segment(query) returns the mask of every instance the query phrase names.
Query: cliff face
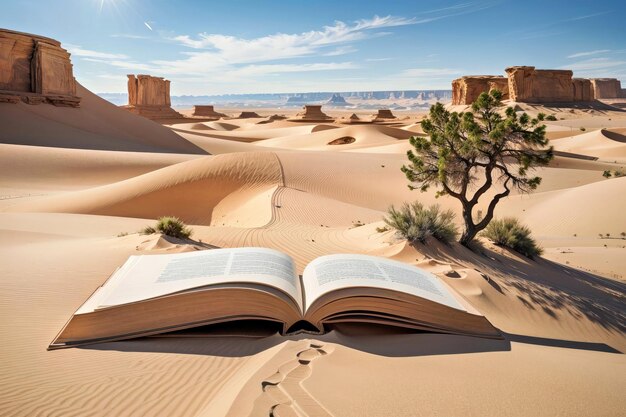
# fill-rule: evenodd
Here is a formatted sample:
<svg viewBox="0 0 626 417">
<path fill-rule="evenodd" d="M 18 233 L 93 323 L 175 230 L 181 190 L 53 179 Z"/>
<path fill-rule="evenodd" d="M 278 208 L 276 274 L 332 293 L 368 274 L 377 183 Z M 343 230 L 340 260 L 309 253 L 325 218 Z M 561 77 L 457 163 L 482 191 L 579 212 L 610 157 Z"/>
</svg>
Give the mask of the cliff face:
<svg viewBox="0 0 626 417">
<path fill-rule="evenodd" d="M 595 99 L 612 98 L 619 98 L 621 95 L 621 83 L 619 80 L 612 78 L 598 78 L 594 79 L 590 79 L 593 93 Z"/>
<path fill-rule="evenodd" d="M 133 113 L 138 114 L 151 119 L 178 118 L 182 118 L 183 116 L 171 108 L 170 91 L 170 81 L 160 77 L 156 77 L 148 75 L 138 75 L 128 74 L 128 97 L 129 103 L 125 108 Z"/>
<path fill-rule="evenodd" d="M 570 102 L 574 101 L 574 87 L 572 81 L 573 72 L 569 70 L 537 70 L 531 66 L 514 66 L 505 69 L 508 76 L 510 97 L 513 101 L 520 102 Z"/>
<path fill-rule="evenodd" d="M 479 76 L 465 76 L 455 80 L 452 83 L 452 105 L 468 105 L 474 102 L 482 92 L 488 92 L 494 89 L 500 90 L 503 94 L 503 99 L 508 99 L 508 83 L 507 78 L 500 76 L 483 75 Z"/>
<path fill-rule="evenodd" d="M 582 78 L 575 78 L 572 80 L 573 88 L 573 101 L 590 101 L 594 99 L 594 97 L 591 80 Z"/>
<path fill-rule="evenodd" d="M 58 41 L 40 36 L 6 30 L 0 30 L 0 102 L 16 103 L 21 100 L 29 104 L 47 103 L 62 106 L 79 106 L 80 98 L 76 96 L 76 82 L 73 76 L 73 69 L 70 59 L 70 55 L 61 45 Z"/>
</svg>

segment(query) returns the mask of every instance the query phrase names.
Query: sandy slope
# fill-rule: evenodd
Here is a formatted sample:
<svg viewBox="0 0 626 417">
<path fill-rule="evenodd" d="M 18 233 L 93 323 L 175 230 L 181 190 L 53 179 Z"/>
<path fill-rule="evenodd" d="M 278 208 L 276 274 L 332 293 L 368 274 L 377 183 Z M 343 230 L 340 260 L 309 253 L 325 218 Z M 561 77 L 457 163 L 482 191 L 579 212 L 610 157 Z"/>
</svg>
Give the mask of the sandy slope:
<svg viewBox="0 0 626 417">
<path fill-rule="evenodd" d="M 69 148 L 124 151 L 200 154 L 204 152 L 158 124 L 123 110 L 102 99 L 78 84 L 77 93 L 81 98 L 80 108 L 57 107 L 50 105 L 28 105 L 21 102 L 13 105 L 3 104 L 0 111 L 0 143 Z"/>
<path fill-rule="evenodd" d="M 512 195 L 498 207 L 498 215 L 516 215 L 529 225 L 546 250 L 546 259 L 531 261 L 486 243 L 476 254 L 456 245 L 442 246 L 434 242 L 412 248 L 389 232 L 377 232 L 387 206 L 415 199 L 459 211 L 455 200 L 409 191 L 400 168 L 406 161 L 407 137 L 421 132 L 411 119 L 404 128 L 370 125 L 260 123 L 266 119 L 237 119 L 161 126 L 121 112 L 81 89 L 84 101 L 82 109 L 47 109 L 42 106 L 0 105 L 1 120 L 15 119 L 1 135 L 0 158 L 0 336 L 4 341 L 0 372 L 0 412 L 4 415 L 203 415 L 208 416 L 289 415 L 332 416 L 393 415 L 620 415 L 625 408 L 626 331 L 625 240 L 598 238 L 598 232 L 616 237 L 625 230 L 625 178 L 603 179 L 602 171 L 622 167 L 617 158 L 624 144 L 615 138 L 626 124 L 624 114 L 558 110 L 559 122 L 601 124 L 611 117 L 612 128 L 553 140 L 558 149 L 601 159 L 559 158 L 538 173 L 545 179 L 535 195 Z M 508 335 L 503 342 L 433 334 L 411 334 L 369 327 L 343 326 L 320 338 L 267 335 L 263 325 L 247 337 L 154 338 L 97 345 L 87 348 L 48 352 L 44 349 L 72 313 L 129 255 L 201 250 L 210 247 L 262 246 L 280 249 L 293 257 L 300 272 L 315 257 L 329 253 L 356 252 L 388 257 L 425 268 L 437 274 Z M 175 241 L 134 233 L 160 216 L 174 214 L 193 225 L 195 241 Z M 346 135 L 356 140 L 340 146 L 327 144 Z M 211 156 L 188 154 L 207 151 Z"/>
</svg>

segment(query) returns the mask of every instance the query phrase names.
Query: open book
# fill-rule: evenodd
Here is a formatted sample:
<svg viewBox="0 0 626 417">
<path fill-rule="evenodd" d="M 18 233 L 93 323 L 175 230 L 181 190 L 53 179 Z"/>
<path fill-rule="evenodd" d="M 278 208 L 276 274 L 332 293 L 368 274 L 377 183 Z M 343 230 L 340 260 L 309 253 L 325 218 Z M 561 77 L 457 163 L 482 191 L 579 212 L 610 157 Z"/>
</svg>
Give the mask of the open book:
<svg viewBox="0 0 626 417">
<path fill-rule="evenodd" d="M 301 277 L 296 274 L 293 260 L 286 254 L 266 248 L 235 248 L 162 255 L 131 256 L 75 313 L 50 345 L 51 349 L 105 341 L 119 340 L 238 320 L 264 320 L 281 323 L 283 334 L 307 331 L 322 333 L 330 325 L 343 322 L 367 322 L 423 330 L 497 338 L 501 337 L 499 331 L 495 328 L 439 278 L 421 269 L 387 259 L 363 255 L 332 255 L 319 257 L 307 265 Z"/>
</svg>

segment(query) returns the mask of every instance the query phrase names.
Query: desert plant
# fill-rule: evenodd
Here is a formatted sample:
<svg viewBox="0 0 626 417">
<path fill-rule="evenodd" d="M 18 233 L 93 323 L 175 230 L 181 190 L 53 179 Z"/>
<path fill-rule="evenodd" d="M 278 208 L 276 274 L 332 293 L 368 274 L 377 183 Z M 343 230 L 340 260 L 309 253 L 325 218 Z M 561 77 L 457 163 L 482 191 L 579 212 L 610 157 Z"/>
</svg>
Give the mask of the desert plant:
<svg viewBox="0 0 626 417">
<path fill-rule="evenodd" d="M 426 209 L 420 202 L 415 202 L 411 204 L 405 203 L 397 210 L 393 205 L 388 209 L 388 213 L 384 220 L 387 225 L 395 229 L 398 235 L 408 240 L 413 243 L 418 241 L 423 243 L 430 235 L 445 243 L 448 243 L 455 239 L 458 233 L 454 222 L 454 213 L 450 210 L 440 210 L 439 205 L 433 205 Z"/>
<path fill-rule="evenodd" d="M 557 121 L 557 119 L 555 115 L 547 115 L 545 118 L 545 120 L 550 121 Z"/>
<path fill-rule="evenodd" d="M 586 128 L 584 127 L 580 127 L 580 129 L 579 127 L 580 131 L 584 132 L 585 130 L 586 132 Z"/>
<path fill-rule="evenodd" d="M 540 124 L 539 119 L 533 119 L 525 113 L 519 116 L 512 107 L 507 108 L 503 116 L 500 112 L 502 93 L 496 89 L 488 93 L 482 93 L 472 105 L 471 111 L 462 113 L 448 112 L 440 102 L 432 106 L 428 117 L 420 123 L 428 137 L 412 136 L 409 141 L 414 149 L 407 152 L 410 164 L 403 166 L 402 170 L 410 182 L 409 188 L 425 191 L 431 186 L 441 187 L 436 196 L 449 195 L 462 203 L 462 215 L 465 226 L 460 242 L 467 246 L 491 221 L 497 204 L 503 198 L 507 197 L 514 188 L 523 193 L 532 192 L 540 183 L 541 177 L 527 175 L 537 166 L 546 166 L 553 157 L 552 147 L 546 148 L 548 141 L 545 136 L 545 125 Z M 482 196 L 490 196 L 484 216 L 476 222 L 472 213 Z M 498 192 L 486 194 L 491 188 L 498 188 Z"/>
<path fill-rule="evenodd" d="M 188 238 L 192 235 L 192 230 L 183 223 L 179 218 L 169 216 L 159 217 L 155 226 L 148 226 L 141 230 L 141 234 L 150 234 L 159 232 L 165 235 L 177 238 Z"/>
<path fill-rule="evenodd" d="M 620 170 L 616 170 L 613 172 L 613 176 L 617 178 L 621 177 L 626 175 L 626 173 Z"/>
<path fill-rule="evenodd" d="M 610 178 L 612 175 L 610 170 L 605 170 L 602 175 L 606 178 Z"/>
<path fill-rule="evenodd" d="M 157 233 L 157 231 L 154 227 L 150 226 L 146 226 L 145 228 L 141 229 L 139 233 L 145 235 L 156 233 Z"/>
<path fill-rule="evenodd" d="M 384 233 L 390 230 L 389 227 L 385 226 L 383 227 L 377 227 L 376 230 L 377 233 Z"/>
<path fill-rule="evenodd" d="M 494 219 L 485 229 L 482 234 L 486 237 L 491 240 L 497 245 L 506 247 L 518 252 L 525 256 L 531 258 L 542 254 L 543 250 L 538 245 L 531 235 L 531 230 L 527 227 L 523 225 L 515 218 L 508 217 L 501 219 Z"/>
</svg>

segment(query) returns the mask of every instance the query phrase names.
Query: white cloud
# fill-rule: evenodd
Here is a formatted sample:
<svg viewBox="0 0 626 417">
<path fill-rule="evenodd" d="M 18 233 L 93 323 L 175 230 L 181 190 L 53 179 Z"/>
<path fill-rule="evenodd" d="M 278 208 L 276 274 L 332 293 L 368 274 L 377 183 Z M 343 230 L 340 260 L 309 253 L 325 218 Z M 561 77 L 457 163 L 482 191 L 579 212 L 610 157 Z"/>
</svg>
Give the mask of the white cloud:
<svg viewBox="0 0 626 417">
<path fill-rule="evenodd" d="M 189 48 L 208 51 L 197 53 L 193 56 L 200 60 L 233 64 L 250 63 L 310 56 L 316 54 L 331 56 L 354 52 L 354 48 L 347 46 L 338 47 L 332 51 L 324 52 L 325 48 L 358 41 L 378 34 L 369 32 L 376 29 L 414 24 L 416 20 L 399 17 L 387 16 L 383 17 L 375 16 L 371 19 L 364 19 L 356 21 L 352 26 L 338 20 L 331 26 L 326 26 L 321 29 L 294 34 L 279 33 L 251 39 L 246 39 L 228 35 L 202 33 L 193 38 L 188 35 L 179 35 L 170 39 Z"/>
<path fill-rule="evenodd" d="M 571 55 L 567 56 L 567 58 L 576 58 L 594 55 L 610 52 L 610 50 L 606 49 L 602 49 L 604 50 L 597 50 L 582 52 L 575 53 Z"/>
<path fill-rule="evenodd" d="M 79 46 L 70 44 L 64 44 L 64 47 L 74 56 L 84 58 L 109 59 L 126 59 L 129 57 L 123 54 L 118 54 L 102 52 L 84 49 Z"/>
<path fill-rule="evenodd" d="M 598 70 L 618 67 L 626 65 L 626 61 L 616 60 L 609 58 L 593 58 L 585 60 L 569 65 L 561 68 L 570 69 L 576 71 Z"/>
</svg>

